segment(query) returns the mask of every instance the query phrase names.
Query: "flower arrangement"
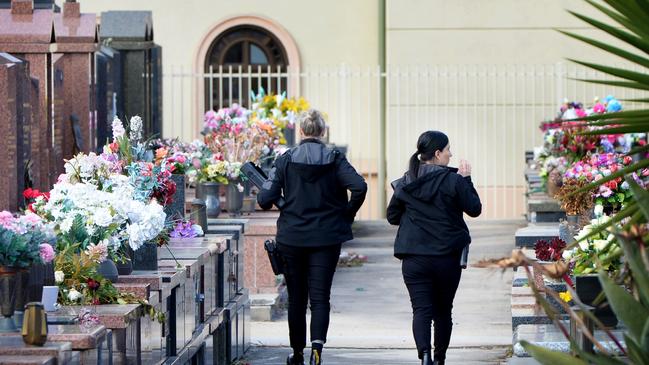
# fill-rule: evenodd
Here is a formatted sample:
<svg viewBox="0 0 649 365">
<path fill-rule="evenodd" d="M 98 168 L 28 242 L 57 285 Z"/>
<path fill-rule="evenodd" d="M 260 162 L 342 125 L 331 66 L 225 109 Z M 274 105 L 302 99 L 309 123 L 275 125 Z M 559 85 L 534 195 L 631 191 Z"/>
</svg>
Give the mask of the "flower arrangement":
<svg viewBox="0 0 649 365">
<path fill-rule="evenodd" d="M 47 263 L 52 261 L 56 255 L 52 245 L 56 240 L 52 227 L 46 223 L 37 215 L 31 212 L 21 215 L 16 216 L 6 210 L 0 213 L 0 266 L 19 268 L 27 268 L 36 263 Z"/>
<path fill-rule="evenodd" d="M 602 154 L 594 154 L 583 158 L 582 160 L 575 163 L 565 172 L 564 179 L 574 179 L 588 183 L 599 180 L 626 167 L 632 163 L 632 157 L 623 155 L 624 154 L 608 153 Z M 631 200 L 632 195 L 629 189 L 628 183 L 622 181 L 621 177 L 610 181 L 600 186 L 599 189 L 593 192 L 593 197 L 597 205 L 606 205 L 616 208 Z M 640 177 L 649 176 L 649 169 L 645 169 L 639 173 L 633 173 L 633 177 L 640 186 L 644 187 L 645 184 Z"/>
<path fill-rule="evenodd" d="M 280 94 L 266 93 L 264 89 L 260 88 L 257 94 L 251 91 L 252 105 L 252 111 L 251 120 L 258 124 L 272 136 L 280 144 L 286 144 L 284 133 L 285 128 L 294 129 L 297 118 L 300 112 L 304 111 L 309 109 L 309 104 L 302 96 L 298 99 L 292 98 L 287 98 L 285 92 Z"/>
<path fill-rule="evenodd" d="M 192 165 L 192 160 L 190 156 L 190 145 L 180 141 L 177 139 L 159 139 L 149 142 L 149 148 L 154 151 L 155 157 L 155 165 L 161 165 L 164 161 L 169 166 L 169 170 L 174 174 L 186 174 L 186 173 Z"/>
<path fill-rule="evenodd" d="M 535 244 L 535 254 L 537 259 L 543 261 L 559 261 L 562 257 L 562 253 L 566 246 L 566 242 L 559 238 L 556 237 L 548 242 L 545 240 L 538 240 Z"/>
<path fill-rule="evenodd" d="M 611 231 L 612 228 L 610 228 L 581 241 L 578 245 L 569 250 L 565 250 L 562 255 L 563 259 L 569 262 L 573 268 L 574 275 L 583 275 L 597 272 L 601 268 L 608 271 L 617 271 L 621 266 L 620 255 L 622 251 Z M 611 219 L 607 216 L 602 216 L 591 220 L 590 224 L 583 227 L 575 237 L 577 241 L 591 234 L 597 227 L 606 223 Z M 615 224 L 614 228 L 621 228 L 620 224 Z"/>
<path fill-rule="evenodd" d="M 146 202 L 136 199 L 135 189 L 126 176 L 120 175 L 114 175 L 109 179 L 104 181 L 103 190 L 96 185 L 81 182 L 73 184 L 67 181 L 62 181 L 54 185 L 49 200 L 39 199 L 34 203 L 34 208 L 39 215 L 48 221 L 54 223 L 61 245 L 80 243 L 83 250 L 91 243 L 107 242 L 112 253 L 116 255 L 123 244 L 128 244 L 133 250 L 137 250 L 147 241 L 155 239 L 163 230 L 166 216 L 162 207 L 154 200 Z"/>
<path fill-rule="evenodd" d="M 140 299 L 130 293 L 122 293 L 108 280 L 97 273 L 97 264 L 105 259 L 108 254 L 108 247 L 104 242 L 96 245 L 91 244 L 84 250 L 80 244 L 72 244 L 64 247 L 55 260 L 55 281 L 59 289 L 58 303 L 65 305 L 89 305 L 138 303 L 144 306 L 146 314 L 163 324 L 165 318 L 164 313 L 158 312 L 145 300 Z"/>
<path fill-rule="evenodd" d="M 270 134 L 258 124 L 249 122 L 248 116 L 250 112 L 234 103 L 233 108 L 225 108 L 221 109 L 217 112 L 209 111 L 205 114 L 204 123 L 205 128 L 203 132 L 205 145 L 212 151 L 212 156 L 214 160 L 225 160 L 233 162 L 237 162 L 258 161 L 263 155 L 267 155 L 270 152 L 273 145 Z"/>
</svg>

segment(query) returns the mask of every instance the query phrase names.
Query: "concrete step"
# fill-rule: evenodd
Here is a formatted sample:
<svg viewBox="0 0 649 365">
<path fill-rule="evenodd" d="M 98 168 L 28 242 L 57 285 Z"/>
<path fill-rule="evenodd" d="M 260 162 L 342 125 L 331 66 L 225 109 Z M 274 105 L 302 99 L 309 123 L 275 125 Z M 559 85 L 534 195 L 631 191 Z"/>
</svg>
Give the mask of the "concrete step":
<svg viewBox="0 0 649 365">
<path fill-rule="evenodd" d="M 533 247 L 536 242 L 541 239 L 548 241 L 556 237 L 559 237 L 559 223 L 531 223 L 526 227 L 518 229 L 515 234 L 515 245 L 518 247 Z"/>
<path fill-rule="evenodd" d="M 282 313 L 285 301 L 285 296 L 283 291 L 282 293 L 260 294 L 251 294 L 250 299 L 251 305 L 250 309 L 251 321 L 273 321 Z"/>
<path fill-rule="evenodd" d="M 518 326 L 514 332 L 513 339 L 514 344 L 513 349 L 514 356 L 521 357 L 529 357 L 529 355 L 520 343 L 521 340 L 525 340 L 533 344 L 556 351 L 560 351 L 566 353 L 570 351 L 570 345 L 561 331 L 555 325 L 539 324 L 523 324 Z M 608 351 L 616 355 L 621 355 L 620 350 L 604 331 L 599 330 L 595 330 L 595 337 L 603 346 Z M 624 347 L 624 331 L 621 329 L 614 329 L 611 331 Z M 564 324 L 569 329 L 569 324 L 567 320 Z"/>
<path fill-rule="evenodd" d="M 518 326 L 522 325 L 531 324 L 552 324 L 552 320 L 548 317 L 544 310 L 539 306 L 535 306 L 533 307 L 511 308 L 512 318 L 512 330 L 515 330 Z M 567 314 L 561 314 L 560 317 L 562 319 L 568 319 Z"/>
<path fill-rule="evenodd" d="M 514 272 L 514 276 L 512 280 L 512 287 L 527 287 L 529 290 L 528 280 L 526 272 L 523 268 L 520 268 Z M 565 282 L 552 280 L 544 279 L 544 285 L 558 292 L 562 292 L 567 290 Z"/>
<path fill-rule="evenodd" d="M 561 221 L 566 219 L 566 214 L 562 211 L 557 212 L 529 212 L 529 221 L 532 223 L 557 223 Z"/>
</svg>

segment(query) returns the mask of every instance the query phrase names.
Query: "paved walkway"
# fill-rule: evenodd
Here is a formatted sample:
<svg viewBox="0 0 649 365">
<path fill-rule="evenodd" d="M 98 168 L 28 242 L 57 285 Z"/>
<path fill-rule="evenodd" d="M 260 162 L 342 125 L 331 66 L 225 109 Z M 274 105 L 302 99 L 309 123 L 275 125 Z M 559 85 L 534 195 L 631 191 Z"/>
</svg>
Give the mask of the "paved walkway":
<svg viewBox="0 0 649 365">
<path fill-rule="evenodd" d="M 339 268 L 335 276 L 332 292 L 332 315 L 328 341 L 323 357 L 327 365 L 346 364 L 418 364 L 414 342 L 411 331 L 411 307 L 401 275 L 399 261 L 392 256 L 392 247 L 396 229 L 380 221 L 360 222 L 355 225 L 355 239 L 343 246 L 343 250 L 354 252 L 368 256 L 368 262 L 361 267 Z M 512 342 L 510 302 L 512 272 L 487 271 L 483 269 L 470 268 L 464 271 L 454 308 L 454 329 L 447 364 L 500 364 L 507 355 Z M 521 221 L 474 221 L 469 223 L 473 238 L 470 262 L 485 258 L 507 256 L 514 247 L 514 231 L 525 224 Z M 288 351 L 288 331 L 285 315 L 273 322 L 253 322 L 251 331 L 253 347 L 245 360 L 252 365 L 283 364 Z"/>
</svg>

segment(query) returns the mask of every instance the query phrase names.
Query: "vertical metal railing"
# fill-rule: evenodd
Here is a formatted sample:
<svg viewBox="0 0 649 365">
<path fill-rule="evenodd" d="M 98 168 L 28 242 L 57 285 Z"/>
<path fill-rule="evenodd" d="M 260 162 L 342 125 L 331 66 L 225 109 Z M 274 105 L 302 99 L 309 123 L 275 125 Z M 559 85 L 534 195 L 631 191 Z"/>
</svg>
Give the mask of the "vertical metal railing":
<svg viewBox="0 0 649 365">
<path fill-rule="evenodd" d="M 305 97 L 312 106 L 326 113 L 330 130 L 330 142 L 348 147 L 348 158 L 367 179 L 370 187 L 367 201 L 358 217 L 362 219 L 380 218 L 385 207 L 378 205 L 380 195 L 388 192 L 379 191 L 380 162 L 385 161 L 387 186 L 407 169 L 408 158 L 415 151 L 417 135 L 426 130 L 438 129 L 448 133 L 456 165 L 461 157 L 470 160 L 473 166 L 474 181 L 483 200 L 485 218 L 518 218 L 524 211 L 524 152 L 542 143 L 542 135 L 538 128 L 541 121 L 554 118 L 563 99 L 580 101 L 591 106 L 595 97 L 603 98 L 610 94 L 620 98 L 636 98 L 646 96 L 632 90 L 580 82 L 574 79 L 607 79 L 604 74 L 579 66 L 560 63 L 549 65 L 388 65 L 382 74 L 380 67 L 355 65 L 321 66 L 311 65 L 302 70 L 261 67 L 210 67 L 206 73 L 192 73 L 181 67 L 165 69 L 164 136 L 191 140 L 197 136 L 204 111 L 239 102 L 248 108 L 251 103 L 250 87 L 261 85 L 269 92 L 293 91 L 288 97 Z M 386 115 L 387 146 L 381 150 L 379 127 L 382 110 Z M 381 103 L 382 79 L 385 83 L 386 103 Z M 627 101 L 624 108 L 635 108 L 635 104 Z"/>
</svg>

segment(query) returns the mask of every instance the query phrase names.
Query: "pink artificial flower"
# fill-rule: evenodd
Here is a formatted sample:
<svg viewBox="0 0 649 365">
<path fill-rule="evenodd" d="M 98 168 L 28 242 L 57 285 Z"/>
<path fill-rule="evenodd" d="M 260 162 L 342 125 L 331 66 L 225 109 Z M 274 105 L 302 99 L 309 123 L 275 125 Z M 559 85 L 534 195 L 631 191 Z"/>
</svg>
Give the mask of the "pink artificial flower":
<svg viewBox="0 0 649 365">
<path fill-rule="evenodd" d="M 593 106 L 593 112 L 596 113 L 600 114 L 605 112 L 606 110 L 606 108 L 603 104 L 599 103 L 598 103 Z"/>
<path fill-rule="evenodd" d="M 600 195 L 603 197 L 607 198 L 611 196 L 613 192 L 610 188 L 604 185 L 601 185 L 599 189 Z"/>
<path fill-rule="evenodd" d="M 1 225 L 5 228 L 10 229 L 13 227 L 15 219 L 12 213 L 7 211 L 4 211 L 0 212 L 0 225 Z"/>
<path fill-rule="evenodd" d="M 48 263 L 52 261 L 55 257 L 56 255 L 51 245 L 46 243 L 43 243 L 39 245 L 40 251 L 40 256 L 44 263 Z"/>
<path fill-rule="evenodd" d="M 28 212 L 23 216 L 21 217 L 21 221 L 26 223 L 32 226 L 35 226 L 42 223 L 42 221 L 41 217 L 36 214 L 32 212 Z"/>
<path fill-rule="evenodd" d="M 587 115 L 587 113 L 582 109 L 575 109 L 576 115 L 581 118 L 586 117 Z"/>
<path fill-rule="evenodd" d="M 200 159 L 196 158 L 195 157 L 192 161 L 192 166 L 193 164 L 194 168 L 199 169 L 201 168 L 201 163 Z"/>
</svg>

